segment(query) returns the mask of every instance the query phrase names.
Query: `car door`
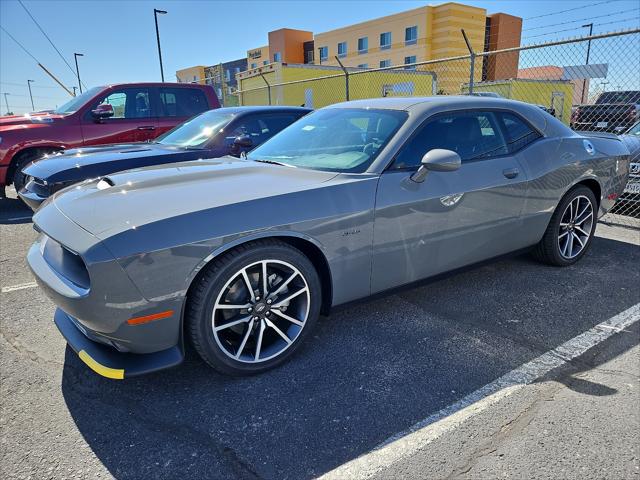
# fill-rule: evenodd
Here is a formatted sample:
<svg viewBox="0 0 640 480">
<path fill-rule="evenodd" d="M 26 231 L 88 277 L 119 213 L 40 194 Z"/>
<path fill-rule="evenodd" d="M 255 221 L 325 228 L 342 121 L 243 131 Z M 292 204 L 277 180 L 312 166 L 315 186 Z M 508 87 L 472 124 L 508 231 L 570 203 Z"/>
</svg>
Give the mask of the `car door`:
<svg viewBox="0 0 640 480">
<path fill-rule="evenodd" d="M 517 159 L 509 153 L 508 145 L 495 113 L 490 111 L 461 111 L 435 115 L 420 126 L 399 152 L 390 166 L 380 177 L 377 194 L 372 273 L 372 292 L 377 292 L 467 265 L 523 247 L 523 235 L 521 231 L 521 215 L 527 188 L 527 179 Z M 421 184 L 410 179 L 411 174 L 416 171 L 424 154 L 435 148 L 453 150 L 461 156 L 461 169 L 451 172 L 430 172 Z"/>
<path fill-rule="evenodd" d="M 225 145 L 233 155 L 239 155 L 244 152 L 246 153 L 266 141 L 274 135 L 290 125 L 303 115 L 297 112 L 265 113 L 267 112 L 245 115 L 232 122 L 226 130 L 223 141 Z M 247 136 L 251 141 L 250 145 L 242 146 L 238 146 L 234 145 L 234 139 L 242 136 Z"/>
<path fill-rule="evenodd" d="M 91 107 L 82 117 L 82 131 L 85 145 L 92 145 L 122 143 L 139 142 L 155 138 L 157 126 L 157 118 L 151 96 L 150 89 L 145 87 L 128 87 L 115 89 L 107 92 L 104 97 L 93 103 Z M 91 111 L 101 104 L 108 104 L 112 106 L 114 114 L 108 118 L 97 120 L 92 116 Z"/>
<path fill-rule="evenodd" d="M 159 112 L 157 136 L 162 134 L 196 115 L 210 109 L 205 93 L 200 88 L 178 87 L 160 87 L 157 89 L 158 95 L 158 108 Z"/>
</svg>

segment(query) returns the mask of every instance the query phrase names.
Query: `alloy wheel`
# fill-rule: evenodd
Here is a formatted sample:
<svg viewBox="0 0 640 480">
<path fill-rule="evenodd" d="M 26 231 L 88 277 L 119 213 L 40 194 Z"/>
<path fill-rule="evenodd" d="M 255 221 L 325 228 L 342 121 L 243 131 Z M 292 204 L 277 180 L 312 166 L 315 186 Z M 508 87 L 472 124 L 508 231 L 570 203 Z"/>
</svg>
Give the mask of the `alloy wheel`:
<svg viewBox="0 0 640 480">
<path fill-rule="evenodd" d="M 250 264 L 233 274 L 218 295 L 212 313 L 212 329 L 215 340 L 224 353 L 233 360 L 248 363 L 264 362 L 278 356 L 290 347 L 299 336 L 305 326 L 309 314 L 310 300 L 310 291 L 306 280 L 297 268 L 287 262 L 279 260 L 263 260 Z"/>
<path fill-rule="evenodd" d="M 559 227 L 558 238 L 558 245 L 561 256 L 566 259 L 572 259 L 578 256 L 586 247 L 589 241 L 594 223 L 594 211 L 592 203 L 589 198 L 583 195 L 578 195 L 567 206 L 561 218 Z"/>
</svg>

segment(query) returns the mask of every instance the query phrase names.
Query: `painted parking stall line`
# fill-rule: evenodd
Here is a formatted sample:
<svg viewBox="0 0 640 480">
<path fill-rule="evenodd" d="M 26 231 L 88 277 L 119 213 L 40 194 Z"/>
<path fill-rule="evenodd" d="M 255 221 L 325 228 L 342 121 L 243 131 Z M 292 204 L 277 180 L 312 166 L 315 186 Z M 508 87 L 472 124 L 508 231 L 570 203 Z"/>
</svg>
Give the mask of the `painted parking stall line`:
<svg viewBox="0 0 640 480">
<path fill-rule="evenodd" d="M 450 431 L 454 430 L 468 419 L 516 392 L 555 369 L 567 363 L 617 333 L 626 331 L 629 326 L 640 320 L 640 302 L 606 321 L 599 324 L 553 349 L 526 363 L 450 405 L 415 424 L 407 430 L 394 435 L 370 452 L 342 465 L 320 477 L 322 479 L 362 479 L 369 478 L 402 459 L 406 458 Z"/>
<path fill-rule="evenodd" d="M 15 291 L 37 287 L 37 283 L 35 281 L 11 286 L 2 287 L 1 289 L 1 293 L 7 293 Z"/>
</svg>

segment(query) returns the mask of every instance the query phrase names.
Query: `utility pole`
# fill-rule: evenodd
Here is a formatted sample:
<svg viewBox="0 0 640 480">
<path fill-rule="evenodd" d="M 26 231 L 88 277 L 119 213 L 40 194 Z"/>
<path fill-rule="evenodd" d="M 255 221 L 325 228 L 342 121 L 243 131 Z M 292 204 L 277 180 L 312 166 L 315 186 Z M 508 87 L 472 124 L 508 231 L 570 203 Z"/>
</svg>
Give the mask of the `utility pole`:
<svg viewBox="0 0 640 480">
<path fill-rule="evenodd" d="M 585 101 L 585 90 L 587 89 L 586 84 L 586 78 L 584 78 L 583 81 L 583 86 L 581 98 L 581 103 L 585 104 L 584 103 Z M 586 59 L 586 65 L 590 64 L 589 63 L 590 51 L 591 43 L 591 39 L 588 40 Z M 582 28 L 589 28 L 589 37 L 593 36 L 592 35 L 593 29 L 593 23 L 589 23 L 589 24 L 582 25 Z"/>
<path fill-rule="evenodd" d="M 157 40 L 158 51 L 162 82 L 164 83 L 164 76 L 162 60 L 161 48 L 159 32 L 157 14 L 167 14 L 168 12 L 163 10 L 159 10 L 154 8 L 154 15 L 156 32 Z"/>
<path fill-rule="evenodd" d="M 79 53 L 74 53 L 74 56 L 76 69 L 78 84 L 79 90 L 81 94 L 82 92 L 82 87 L 81 83 L 80 78 L 78 63 L 78 57 L 84 56 L 83 54 Z"/>
<path fill-rule="evenodd" d="M 75 98 L 76 94 L 76 89 L 78 88 L 74 86 L 72 87 L 73 91 L 73 95 Z"/>
<path fill-rule="evenodd" d="M 30 84 L 35 81 L 33 80 L 27 80 L 29 92 L 32 107 L 32 111 L 35 111 L 35 108 L 32 93 L 32 92 Z"/>
<path fill-rule="evenodd" d="M 7 97 L 10 94 L 5 92 L 4 95 L 5 102 L 6 108 L 6 115 L 11 115 L 12 112 L 10 111 L 8 102 Z"/>
</svg>

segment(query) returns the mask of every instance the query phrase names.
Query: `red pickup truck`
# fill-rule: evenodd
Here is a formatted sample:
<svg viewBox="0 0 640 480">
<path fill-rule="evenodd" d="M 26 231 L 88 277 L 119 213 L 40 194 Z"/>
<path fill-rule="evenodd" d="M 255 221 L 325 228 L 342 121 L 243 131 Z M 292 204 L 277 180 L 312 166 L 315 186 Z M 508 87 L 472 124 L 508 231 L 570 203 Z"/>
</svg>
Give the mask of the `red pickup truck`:
<svg viewBox="0 0 640 480">
<path fill-rule="evenodd" d="M 136 142 L 151 140 L 193 116 L 207 110 L 219 108 L 220 104 L 213 87 L 204 85 L 169 83 L 136 83 L 132 84 L 118 84 L 91 88 L 52 112 L 17 116 L 0 117 L 0 197 L 4 196 L 4 187 L 13 183 L 17 190 L 24 184 L 24 178 L 20 170 L 28 163 L 45 155 L 66 149 L 92 145 Z"/>
</svg>

